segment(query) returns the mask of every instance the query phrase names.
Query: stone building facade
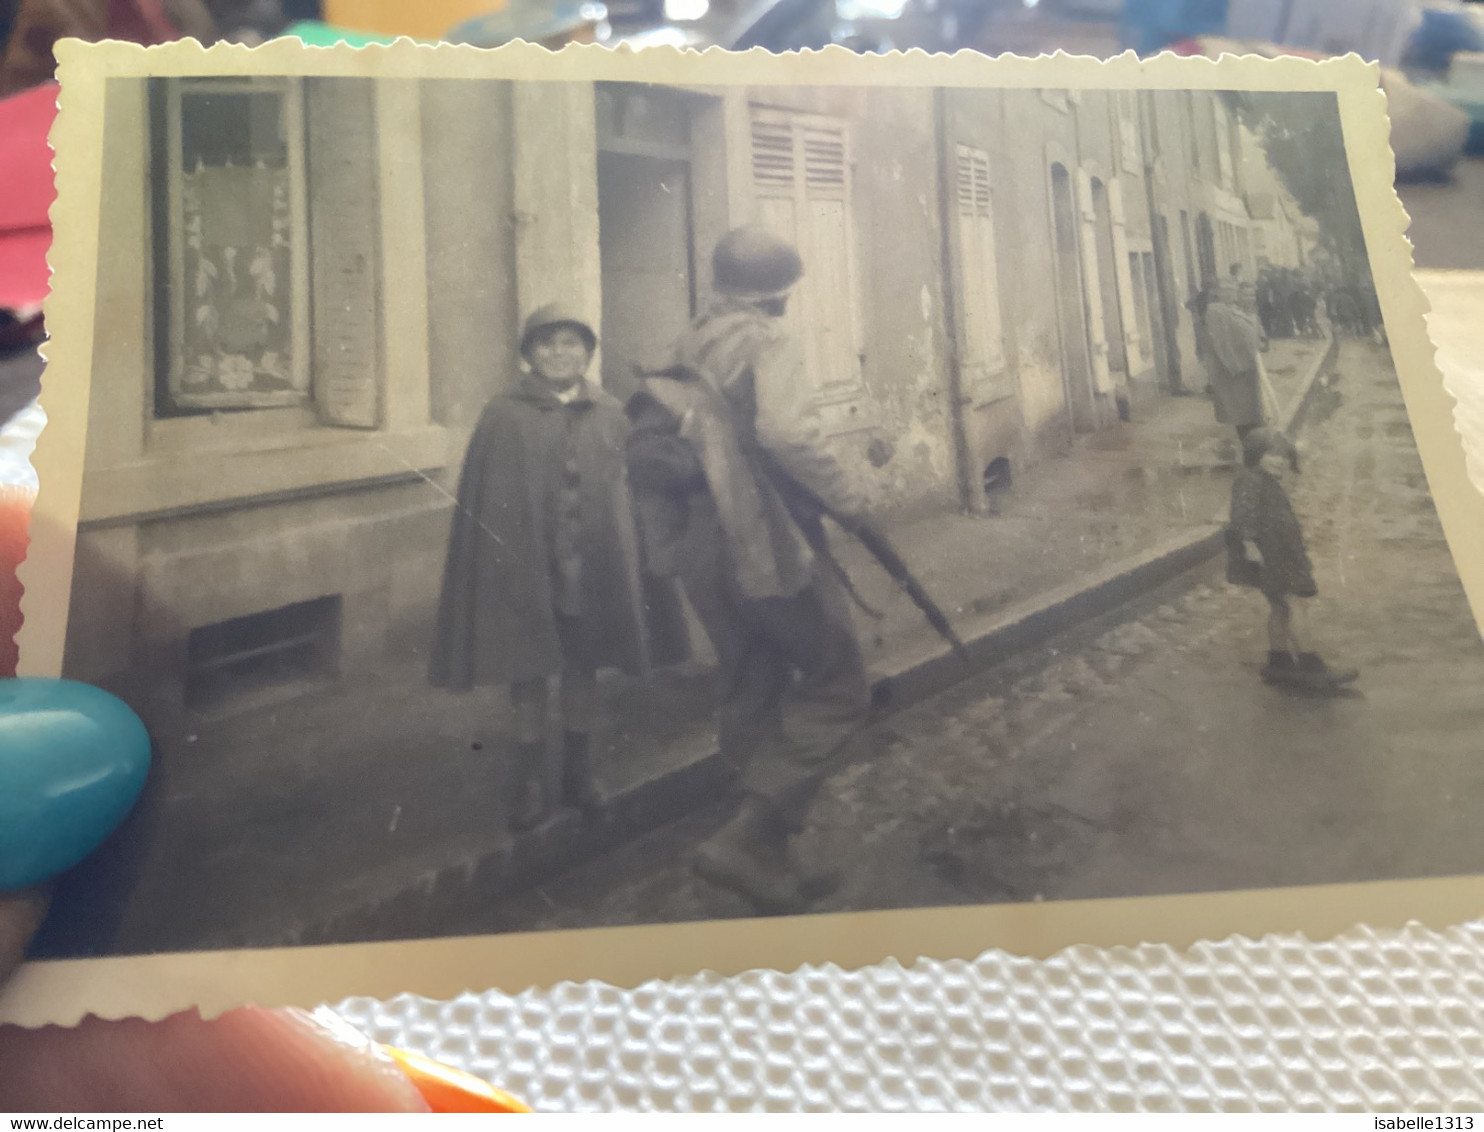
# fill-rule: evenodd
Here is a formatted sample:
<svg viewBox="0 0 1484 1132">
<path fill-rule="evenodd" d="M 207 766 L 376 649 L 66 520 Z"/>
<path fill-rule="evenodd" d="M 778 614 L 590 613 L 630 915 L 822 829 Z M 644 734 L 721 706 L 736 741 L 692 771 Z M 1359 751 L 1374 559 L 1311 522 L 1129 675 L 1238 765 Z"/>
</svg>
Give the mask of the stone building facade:
<svg viewBox="0 0 1484 1132">
<path fill-rule="evenodd" d="M 482 404 L 517 378 L 516 328 L 529 310 L 559 297 L 589 310 L 601 329 L 601 380 L 622 397 L 634 367 L 654 358 L 707 300 L 709 249 L 731 225 L 760 220 L 798 243 L 808 270 L 790 310 L 832 438 L 882 515 L 984 508 L 986 487 L 1020 477 L 1177 380 L 1200 384 L 1188 303 L 1198 287 L 1235 263 L 1250 277 L 1258 264 L 1246 186 L 1256 151 L 1218 94 L 1188 93 L 805 88 L 685 88 L 546 82 L 252 78 L 115 82 L 109 91 L 90 428 L 67 672 L 112 687 L 140 679 L 163 710 L 208 711 L 418 653 L 429 632 L 459 461 Z"/>
</svg>

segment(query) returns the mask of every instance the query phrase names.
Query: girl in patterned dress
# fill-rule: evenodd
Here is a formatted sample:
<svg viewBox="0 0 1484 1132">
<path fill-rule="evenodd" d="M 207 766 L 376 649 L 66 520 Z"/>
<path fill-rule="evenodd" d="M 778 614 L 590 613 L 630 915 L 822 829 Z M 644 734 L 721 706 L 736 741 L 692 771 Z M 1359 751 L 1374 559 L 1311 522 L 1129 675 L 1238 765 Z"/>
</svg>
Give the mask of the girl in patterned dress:
<svg viewBox="0 0 1484 1132">
<path fill-rule="evenodd" d="M 1319 655 L 1302 643 L 1308 634 L 1295 627 L 1306 625 L 1305 602 L 1318 593 L 1300 525 L 1281 482 L 1281 476 L 1298 473 L 1298 454 L 1288 437 L 1267 428 L 1256 428 L 1243 437 L 1243 468 L 1233 482 L 1230 521 L 1226 534 L 1229 557 L 1228 579 L 1233 583 L 1258 588 L 1270 605 L 1268 628 L 1270 650 L 1262 675 L 1264 682 L 1318 690 L 1332 689 L 1356 680 L 1358 672 L 1332 670 Z"/>
</svg>

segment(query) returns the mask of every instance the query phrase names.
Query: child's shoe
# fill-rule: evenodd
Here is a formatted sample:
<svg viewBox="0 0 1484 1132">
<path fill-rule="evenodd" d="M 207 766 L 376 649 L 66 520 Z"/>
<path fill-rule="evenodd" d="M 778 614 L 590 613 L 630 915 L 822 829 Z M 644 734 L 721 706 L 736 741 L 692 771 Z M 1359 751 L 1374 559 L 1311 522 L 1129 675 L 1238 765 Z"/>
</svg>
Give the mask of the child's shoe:
<svg viewBox="0 0 1484 1132">
<path fill-rule="evenodd" d="M 1296 670 L 1293 654 L 1282 650 L 1269 650 L 1267 665 L 1262 669 L 1261 679 L 1268 684 L 1292 683 Z"/>
</svg>

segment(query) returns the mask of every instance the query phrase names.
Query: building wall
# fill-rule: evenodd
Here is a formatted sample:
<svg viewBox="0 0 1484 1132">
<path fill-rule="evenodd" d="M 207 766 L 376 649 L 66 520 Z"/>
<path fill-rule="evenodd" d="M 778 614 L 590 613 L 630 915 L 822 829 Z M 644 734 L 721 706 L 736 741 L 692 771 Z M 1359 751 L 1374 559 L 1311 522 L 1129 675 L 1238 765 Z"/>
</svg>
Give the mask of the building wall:
<svg viewBox="0 0 1484 1132">
<path fill-rule="evenodd" d="M 513 383 L 519 367 L 512 346 L 517 337 L 519 313 L 513 271 L 516 220 L 511 156 L 513 117 L 511 83 L 462 80 L 427 80 L 422 86 L 422 122 L 430 369 L 438 376 L 433 387 L 433 416 L 460 434 L 467 431 L 489 397 Z"/>
<path fill-rule="evenodd" d="M 986 150 L 990 157 L 1004 350 L 1014 396 L 1012 404 L 980 408 L 971 417 L 972 468 L 978 472 L 992 459 L 1003 455 L 1019 466 L 1064 450 L 1070 439 L 1057 313 L 1058 297 L 1054 261 L 1040 253 L 1052 240 L 1048 152 L 1076 152 L 1076 125 L 1069 106 L 1060 108 L 1036 91 L 991 91 L 960 89 L 944 93 L 945 136 L 951 145 L 960 142 Z M 1042 142 L 1038 147 L 1026 145 L 1027 136 Z"/>
<path fill-rule="evenodd" d="M 861 469 L 872 504 L 883 509 L 920 509 L 953 506 L 958 496 L 949 369 L 952 352 L 944 321 L 945 275 L 937 139 L 923 124 L 934 121 L 933 92 L 923 90 L 868 90 L 859 116 L 855 116 L 855 212 L 864 354 L 861 368 L 868 399 L 853 416 L 865 416 L 864 425 L 842 434 L 836 443 L 848 467 Z M 876 460 L 871 459 L 871 443 L 880 440 L 889 445 L 890 457 L 876 467 L 884 452 L 878 445 Z"/>
<path fill-rule="evenodd" d="M 1197 348 L 1194 323 L 1186 306 L 1205 283 L 1199 231 L 1202 215 L 1211 223 L 1215 255 L 1210 270 L 1223 275 L 1233 262 L 1239 262 L 1246 279 L 1255 279 L 1256 265 L 1251 234 L 1252 222 L 1246 206 L 1244 154 L 1237 126 L 1216 92 L 1162 91 L 1148 95 L 1149 119 L 1158 136 L 1159 154 L 1151 163 L 1156 205 L 1170 232 L 1172 272 L 1182 302 L 1174 336 L 1179 354 L 1183 383 L 1199 390 L 1204 384 L 1204 372 Z"/>
<path fill-rule="evenodd" d="M 119 82 L 110 90 L 105 210 L 100 227 L 99 306 L 84 494 L 66 664 L 68 674 L 112 687 L 147 686 L 155 723 L 168 721 L 182 706 L 190 631 L 318 598 L 340 597 L 339 670 L 349 673 L 394 651 L 414 652 L 426 638 L 430 594 L 436 581 L 447 524 L 447 499 L 435 480 L 449 480 L 460 438 L 434 415 L 469 400 L 464 376 L 432 379 L 430 362 L 449 344 L 444 328 L 430 334 L 426 287 L 446 284 L 438 266 L 425 273 L 423 126 L 425 115 L 417 82 L 367 82 L 336 104 L 358 104 L 382 127 L 369 137 L 353 132 L 328 140 L 316 153 L 325 166 L 355 153 L 373 172 L 353 186 L 374 227 L 366 236 L 380 258 L 353 265 L 377 299 L 370 319 L 343 322 L 325 308 L 314 311 L 316 343 L 337 345 L 354 375 L 380 382 L 376 428 L 328 427 L 313 409 L 246 411 L 164 418 L 154 404 L 157 342 L 153 305 L 156 246 L 149 202 L 151 125 L 146 84 Z M 308 208 L 332 208 L 341 202 L 311 185 Z M 306 85 L 305 104 L 312 135 L 317 102 Z M 214 475 L 200 475 L 200 460 L 217 460 Z"/>
</svg>

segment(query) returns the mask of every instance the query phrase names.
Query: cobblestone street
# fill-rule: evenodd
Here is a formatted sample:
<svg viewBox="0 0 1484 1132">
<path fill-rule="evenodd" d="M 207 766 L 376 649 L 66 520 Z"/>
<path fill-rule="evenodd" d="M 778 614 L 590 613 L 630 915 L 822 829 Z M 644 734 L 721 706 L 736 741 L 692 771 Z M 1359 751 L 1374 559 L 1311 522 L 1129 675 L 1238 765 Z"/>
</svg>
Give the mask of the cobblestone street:
<svg viewBox="0 0 1484 1132">
<path fill-rule="evenodd" d="M 1306 468 L 1291 487 L 1321 585 L 1312 628 L 1323 652 L 1363 671 L 1355 697 L 1342 700 L 1295 699 L 1260 684 L 1266 605 L 1256 593 L 1231 589 L 1214 562 L 891 716 L 862 735 L 817 805 L 803 848 L 846 869 L 846 884 L 822 907 L 836 909 L 1167 892 L 1484 870 L 1472 832 L 1484 817 L 1484 771 L 1476 769 L 1484 657 L 1432 509 L 1395 380 L 1381 348 L 1349 341 L 1313 398 L 1300 436 Z M 74 954 L 67 931 L 91 932 L 110 893 L 131 893 L 117 936 L 128 947 L 212 947 L 274 942 L 570 927 L 746 915 L 743 904 L 691 876 L 683 855 L 725 816 L 693 807 L 707 792 L 682 793 L 580 864 L 533 890 L 519 879 L 520 860 L 490 866 L 507 847 L 501 697 L 429 692 L 419 666 L 203 724 L 156 767 L 156 785 L 104 867 L 59 898 L 57 950 Z M 1206 397 L 1163 398 L 1029 474 L 997 516 L 920 521 L 893 532 L 965 631 L 1045 588 L 1077 580 L 1167 538 L 1212 530 L 1221 519 L 1234 465 Z M 692 665 L 644 687 L 626 682 L 606 686 L 608 788 L 662 776 L 714 750 L 709 676 Z M 852 572 L 890 617 L 860 628 L 873 666 L 935 640 L 878 571 L 851 560 Z M 1321 352 L 1315 344 L 1279 343 L 1267 359 L 1281 401 L 1296 404 Z"/>
<path fill-rule="evenodd" d="M 856 757 L 829 781 L 802 848 L 846 868 L 846 882 L 819 910 L 1130 895 L 1484 872 L 1484 766 L 1477 757 L 1484 726 L 1484 654 L 1430 503 L 1398 389 L 1381 347 L 1346 341 L 1326 390 L 1317 394 L 1304 435 L 1304 471 L 1289 487 L 1306 532 L 1321 592 L 1313 604 L 1310 637 L 1324 654 L 1363 673 L 1351 696 L 1311 698 L 1262 685 L 1266 607 L 1259 594 L 1227 586 L 1220 562 L 876 725 L 862 737 Z M 682 855 L 720 819 L 708 813 L 676 823 L 491 913 L 474 913 L 452 930 L 544 929 L 745 915 L 740 902 L 692 877 Z"/>
</svg>

